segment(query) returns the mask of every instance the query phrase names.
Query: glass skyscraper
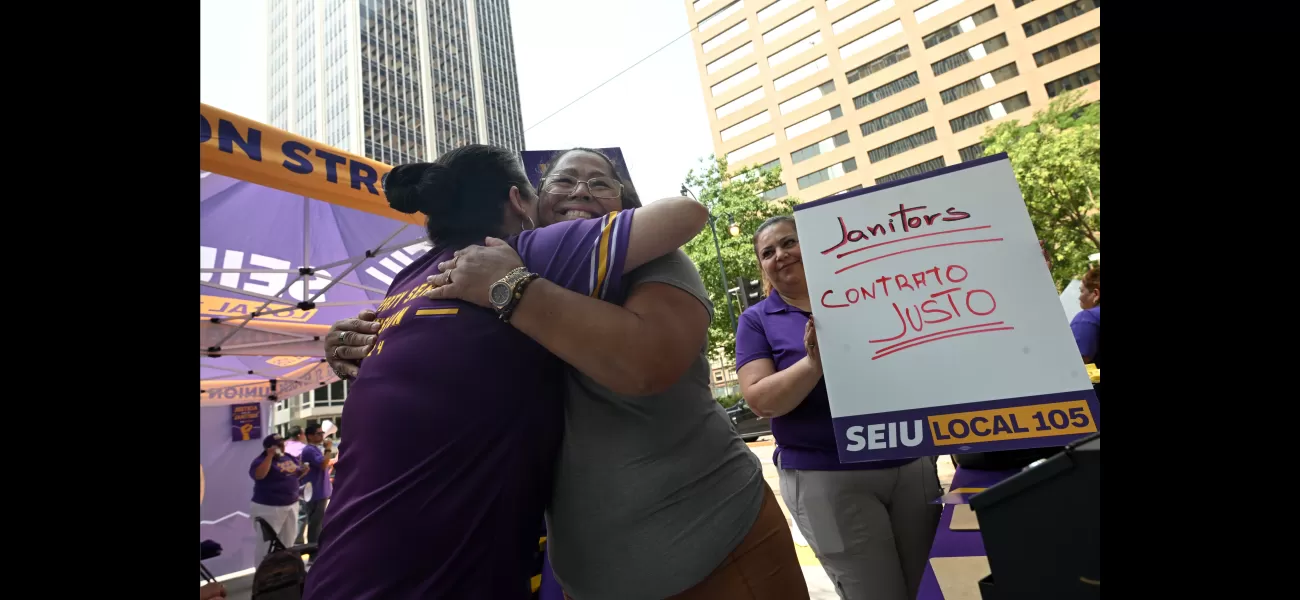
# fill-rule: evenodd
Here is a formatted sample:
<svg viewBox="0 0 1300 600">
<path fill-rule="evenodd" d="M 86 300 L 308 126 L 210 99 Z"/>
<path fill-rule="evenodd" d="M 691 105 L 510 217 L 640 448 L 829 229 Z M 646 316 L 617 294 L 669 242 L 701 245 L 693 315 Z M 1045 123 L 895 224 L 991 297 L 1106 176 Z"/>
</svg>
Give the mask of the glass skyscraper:
<svg viewBox="0 0 1300 600">
<path fill-rule="evenodd" d="M 271 125 L 392 165 L 432 159 L 455 147 L 469 143 L 488 143 L 519 151 L 524 143 L 508 0 L 268 0 L 268 114 Z"/>
</svg>

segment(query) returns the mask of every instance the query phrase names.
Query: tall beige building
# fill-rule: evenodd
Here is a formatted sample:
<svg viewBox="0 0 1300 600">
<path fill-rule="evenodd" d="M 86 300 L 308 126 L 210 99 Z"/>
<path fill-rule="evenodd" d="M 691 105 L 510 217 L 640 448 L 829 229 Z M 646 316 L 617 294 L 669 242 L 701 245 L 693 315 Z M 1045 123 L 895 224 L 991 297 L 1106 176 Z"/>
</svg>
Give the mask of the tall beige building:
<svg viewBox="0 0 1300 600">
<path fill-rule="evenodd" d="M 914 175 L 981 156 L 980 137 L 988 126 L 1008 117 L 1027 121 L 1065 89 L 1085 88 L 1087 101 L 1100 100 L 1100 0 L 685 0 L 716 153 L 736 168 L 744 165 L 781 166 L 784 185 L 764 194 L 771 199 L 792 195 L 809 200 Z"/>
</svg>

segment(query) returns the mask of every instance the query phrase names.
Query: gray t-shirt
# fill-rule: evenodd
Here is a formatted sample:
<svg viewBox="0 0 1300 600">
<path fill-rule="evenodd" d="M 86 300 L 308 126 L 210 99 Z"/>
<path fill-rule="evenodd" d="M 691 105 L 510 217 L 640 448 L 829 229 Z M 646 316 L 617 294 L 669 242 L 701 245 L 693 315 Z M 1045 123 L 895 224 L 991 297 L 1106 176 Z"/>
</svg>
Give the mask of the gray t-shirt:
<svg viewBox="0 0 1300 600">
<path fill-rule="evenodd" d="M 557 579 L 574 600 L 661 599 L 683 591 L 705 579 L 740 543 L 756 521 L 763 498 L 762 466 L 736 433 L 723 408 L 713 399 L 709 386 L 710 368 L 703 350 L 679 381 L 662 394 L 642 397 L 619 395 L 570 368 L 565 401 L 565 429 L 551 506 L 547 513 L 548 551 Z M 712 307 L 697 269 L 681 250 L 644 265 L 624 278 L 628 290 L 641 283 L 660 282 L 682 289 L 699 299 L 712 314 Z"/>
</svg>

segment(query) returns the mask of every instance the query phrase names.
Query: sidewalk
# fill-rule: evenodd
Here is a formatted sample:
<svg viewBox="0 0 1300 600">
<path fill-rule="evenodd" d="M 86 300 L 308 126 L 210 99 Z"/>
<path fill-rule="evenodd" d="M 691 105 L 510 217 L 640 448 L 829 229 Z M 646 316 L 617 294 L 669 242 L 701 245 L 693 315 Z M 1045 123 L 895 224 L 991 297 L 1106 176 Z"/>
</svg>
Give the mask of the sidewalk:
<svg viewBox="0 0 1300 600">
<path fill-rule="evenodd" d="M 791 529 L 796 545 L 796 551 L 808 587 L 811 600 L 837 600 L 838 596 L 831 581 L 825 573 L 815 555 L 793 523 L 792 517 L 780 493 L 779 476 L 776 465 L 772 461 L 772 456 L 775 446 L 770 437 L 764 437 L 760 441 L 747 444 L 751 451 L 761 460 L 764 479 L 773 491 Z M 947 455 L 939 457 L 937 472 L 942 486 L 945 492 L 949 489 L 955 469 Z"/>
</svg>

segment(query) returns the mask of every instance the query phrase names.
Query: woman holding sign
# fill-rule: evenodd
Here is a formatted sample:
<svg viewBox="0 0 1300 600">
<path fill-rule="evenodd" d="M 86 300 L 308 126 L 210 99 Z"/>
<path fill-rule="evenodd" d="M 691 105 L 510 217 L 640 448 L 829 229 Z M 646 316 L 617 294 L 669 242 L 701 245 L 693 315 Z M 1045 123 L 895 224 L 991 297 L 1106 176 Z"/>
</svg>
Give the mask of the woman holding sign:
<svg viewBox="0 0 1300 600">
<path fill-rule="evenodd" d="M 940 505 L 929 503 L 942 494 L 934 464 L 929 458 L 841 464 L 839 460 L 794 217 L 778 215 L 761 224 L 753 239 L 769 296 L 742 314 L 736 336 L 736 360 L 742 393 L 755 414 L 771 418 L 777 446 L 773 459 L 779 467 L 781 493 L 797 524 L 843 599 L 909 600 L 915 598 L 940 515 Z"/>
</svg>

